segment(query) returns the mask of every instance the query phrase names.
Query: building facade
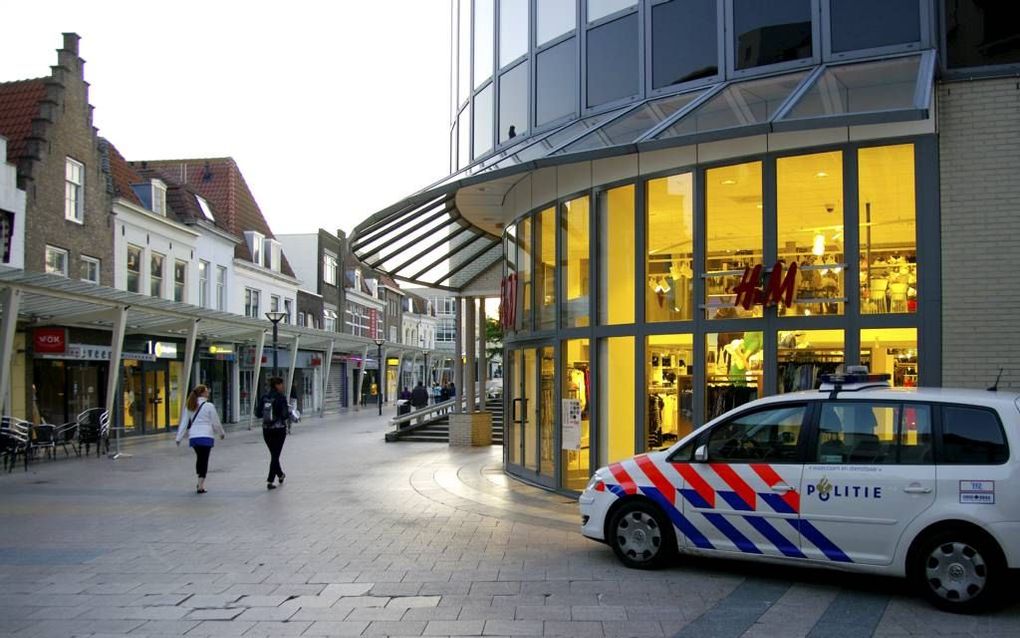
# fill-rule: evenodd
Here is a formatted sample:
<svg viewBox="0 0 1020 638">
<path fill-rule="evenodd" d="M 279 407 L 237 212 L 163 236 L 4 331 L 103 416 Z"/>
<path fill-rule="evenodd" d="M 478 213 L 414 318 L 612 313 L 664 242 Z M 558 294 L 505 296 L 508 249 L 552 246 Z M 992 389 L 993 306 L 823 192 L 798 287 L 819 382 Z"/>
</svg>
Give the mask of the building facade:
<svg viewBox="0 0 1020 638">
<path fill-rule="evenodd" d="M 501 294 L 505 334 L 506 466 L 509 473 L 552 489 L 579 490 L 595 467 L 670 444 L 717 415 L 761 396 L 816 387 L 822 374 L 853 363 L 891 374 L 895 386 L 990 385 L 1002 366 L 1006 381 L 1020 373 L 1000 335 L 1020 286 L 989 262 L 1017 241 L 1016 181 L 1007 175 L 1020 121 L 1016 107 L 1020 31 L 1000 7 L 981 2 L 804 0 L 769 4 L 747 0 L 583 0 L 572 2 L 461 0 L 455 3 L 450 176 L 368 219 L 351 237 L 357 255 L 396 277 L 444 288 L 465 297 Z M 448 267 L 429 269 L 432 256 L 409 236 L 398 258 L 389 259 L 382 236 L 410 215 L 437 219 L 420 232 L 447 236 Z M 580 436 L 564 436 L 564 401 L 578 407 Z M 497 261 L 503 268 L 498 292 L 486 283 Z"/>
</svg>

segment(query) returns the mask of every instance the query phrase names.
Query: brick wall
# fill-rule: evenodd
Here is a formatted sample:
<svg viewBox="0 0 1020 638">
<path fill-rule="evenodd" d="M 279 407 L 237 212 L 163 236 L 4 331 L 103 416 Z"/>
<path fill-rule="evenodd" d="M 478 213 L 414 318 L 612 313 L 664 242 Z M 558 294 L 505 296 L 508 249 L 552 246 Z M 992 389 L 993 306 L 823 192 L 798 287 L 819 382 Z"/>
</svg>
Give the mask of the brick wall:
<svg viewBox="0 0 1020 638">
<path fill-rule="evenodd" d="M 77 279 L 80 275 L 81 254 L 101 259 L 101 284 L 113 286 L 113 238 L 111 224 L 111 210 L 112 200 L 108 185 L 108 167 L 104 168 L 104 162 L 96 132 L 92 125 L 91 107 L 88 102 L 88 86 L 84 79 L 83 61 L 78 57 L 78 37 L 69 33 L 64 40 L 64 47 L 58 51 L 58 65 L 53 67 L 47 86 L 48 101 L 42 105 L 40 116 L 33 124 L 34 134 L 29 143 L 37 159 L 31 162 L 23 183 L 27 193 L 25 245 L 25 269 L 33 271 L 45 271 L 45 246 L 49 244 L 69 250 L 69 277 Z M 65 220 L 65 159 L 68 155 L 85 166 L 84 224 Z"/>
<path fill-rule="evenodd" d="M 1020 387 L 1020 277 L 1015 260 L 1020 253 L 1020 83 L 1016 78 L 981 80 L 940 85 L 939 96 L 943 325 L 943 382 L 944 386 L 989 387 L 1000 367 L 1004 367 L 1003 386 Z"/>
</svg>

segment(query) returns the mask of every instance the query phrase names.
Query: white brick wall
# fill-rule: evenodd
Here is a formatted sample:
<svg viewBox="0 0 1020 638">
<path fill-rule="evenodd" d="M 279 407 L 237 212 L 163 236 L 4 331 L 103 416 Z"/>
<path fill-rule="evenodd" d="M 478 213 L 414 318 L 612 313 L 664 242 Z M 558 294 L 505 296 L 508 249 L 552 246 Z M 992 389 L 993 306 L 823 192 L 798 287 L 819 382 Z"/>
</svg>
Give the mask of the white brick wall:
<svg viewBox="0 0 1020 638">
<path fill-rule="evenodd" d="M 1020 165 L 1020 82 L 1014 78 L 983 80 L 944 84 L 938 88 L 941 202 L 943 327 L 943 384 L 947 386 L 988 387 L 1001 366 L 1005 368 L 1002 385 L 1020 388 Z"/>
</svg>

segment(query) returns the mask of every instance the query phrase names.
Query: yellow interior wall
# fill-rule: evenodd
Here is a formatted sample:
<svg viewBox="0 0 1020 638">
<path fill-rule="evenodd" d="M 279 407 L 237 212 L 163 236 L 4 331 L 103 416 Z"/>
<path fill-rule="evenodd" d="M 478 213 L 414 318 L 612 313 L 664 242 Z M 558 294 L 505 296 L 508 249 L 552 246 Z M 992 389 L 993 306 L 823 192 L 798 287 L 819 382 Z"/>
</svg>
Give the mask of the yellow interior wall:
<svg viewBox="0 0 1020 638">
<path fill-rule="evenodd" d="M 564 267 L 567 301 L 569 309 L 568 322 L 571 327 L 583 327 L 589 325 L 586 304 L 589 294 L 589 276 L 588 272 L 589 262 L 589 201 L 586 196 L 569 201 L 565 205 L 565 216 Z"/>
<path fill-rule="evenodd" d="M 24 332 L 15 333 L 14 344 L 14 355 L 12 359 L 11 379 L 10 384 L 11 412 L 12 416 L 25 420 L 30 420 L 32 416 L 27 409 L 26 398 L 28 391 L 26 386 L 27 382 L 26 341 L 26 337 Z"/>
<path fill-rule="evenodd" d="M 634 305 L 635 285 L 635 214 L 634 203 L 635 191 L 634 186 L 630 185 L 610 190 L 606 193 L 606 212 L 599 244 L 604 247 L 601 255 L 602 265 L 601 275 L 603 283 L 605 311 L 603 318 L 605 323 L 612 324 L 633 323 L 635 319 Z"/>
<path fill-rule="evenodd" d="M 601 387 L 601 461 L 609 463 L 633 456 L 635 452 L 635 371 L 634 367 L 635 353 L 635 337 L 613 337 L 604 340 L 601 376 L 603 380 Z"/>
</svg>

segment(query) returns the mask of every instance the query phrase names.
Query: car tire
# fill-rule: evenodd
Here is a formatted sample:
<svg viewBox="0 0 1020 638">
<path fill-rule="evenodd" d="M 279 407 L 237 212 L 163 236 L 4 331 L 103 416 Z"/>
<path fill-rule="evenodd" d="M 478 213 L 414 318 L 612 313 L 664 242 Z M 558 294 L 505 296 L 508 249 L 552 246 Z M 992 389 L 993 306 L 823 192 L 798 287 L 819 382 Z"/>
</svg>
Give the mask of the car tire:
<svg viewBox="0 0 1020 638">
<path fill-rule="evenodd" d="M 625 503 L 614 513 L 607 531 L 607 539 L 619 559 L 628 567 L 638 569 L 658 569 L 664 567 L 675 557 L 677 549 L 676 539 L 672 525 L 659 508 L 649 502 L 641 500 L 635 500 Z"/>
<path fill-rule="evenodd" d="M 962 528 L 956 529 L 952 528 L 937 532 L 922 539 L 916 546 L 908 575 L 925 598 L 935 606 L 945 611 L 964 614 L 981 612 L 997 606 L 1002 600 L 1008 573 L 1004 556 L 995 542 L 981 534 Z"/>
</svg>

